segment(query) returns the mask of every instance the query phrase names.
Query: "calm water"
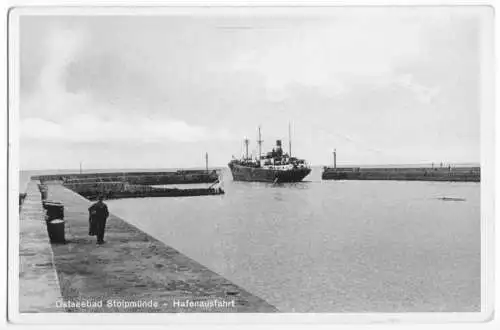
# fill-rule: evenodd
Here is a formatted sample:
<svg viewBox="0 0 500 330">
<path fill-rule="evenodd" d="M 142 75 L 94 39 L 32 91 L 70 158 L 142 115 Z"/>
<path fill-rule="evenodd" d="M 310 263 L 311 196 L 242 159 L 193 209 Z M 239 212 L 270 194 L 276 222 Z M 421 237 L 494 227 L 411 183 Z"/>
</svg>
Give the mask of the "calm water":
<svg viewBox="0 0 500 330">
<path fill-rule="evenodd" d="M 282 311 L 293 312 L 333 312 L 464 311 L 480 311 L 480 186 L 476 183 L 406 182 L 384 181 L 320 181 L 320 169 L 315 169 L 306 182 L 273 186 L 268 184 L 233 182 L 229 172 L 224 172 L 224 187 L 227 195 L 180 198 L 152 198 L 107 201 L 112 212 L 274 305 Z M 466 202 L 444 201 L 435 199 L 442 196 L 466 198 Z"/>
<path fill-rule="evenodd" d="M 316 169 L 308 178 L 309 182 L 275 186 L 259 183 L 232 182 L 229 171 L 224 172 L 224 187 L 227 195 L 183 198 L 155 198 L 107 201 L 112 212 L 276 306 L 282 311 L 310 312 L 415 311 L 478 311 L 480 307 L 480 186 L 474 183 L 406 182 L 384 181 L 320 181 L 320 169 Z M 461 202 L 436 200 L 442 196 L 466 198 Z"/>
</svg>

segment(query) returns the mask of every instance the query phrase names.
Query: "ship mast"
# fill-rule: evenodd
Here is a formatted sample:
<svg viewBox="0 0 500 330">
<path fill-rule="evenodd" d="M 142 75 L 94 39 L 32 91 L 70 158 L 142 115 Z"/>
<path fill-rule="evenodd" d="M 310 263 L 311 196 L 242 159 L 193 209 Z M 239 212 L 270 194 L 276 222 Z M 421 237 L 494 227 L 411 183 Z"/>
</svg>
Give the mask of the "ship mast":
<svg viewBox="0 0 500 330">
<path fill-rule="evenodd" d="M 288 126 L 289 142 L 289 157 L 292 157 L 292 149 L 291 134 L 291 129 L 290 122 Z"/>
<path fill-rule="evenodd" d="M 263 139 L 262 141 L 261 136 L 261 128 L 259 125 L 258 130 L 258 140 L 257 140 L 259 147 L 258 159 L 260 162 L 261 156 L 261 152 Z"/>
</svg>

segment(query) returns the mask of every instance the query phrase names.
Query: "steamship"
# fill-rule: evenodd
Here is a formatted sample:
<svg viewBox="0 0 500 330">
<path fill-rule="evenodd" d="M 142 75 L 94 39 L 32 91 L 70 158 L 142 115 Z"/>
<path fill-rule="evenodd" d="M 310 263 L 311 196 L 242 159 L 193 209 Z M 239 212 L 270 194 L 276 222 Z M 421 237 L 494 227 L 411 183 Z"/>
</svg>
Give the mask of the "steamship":
<svg viewBox="0 0 500 330">
<path fill-rule="evenodd" d="M 302 181 L 312 170 L 305 160 L 291 156 L 291 141 L 289 153 L 285 153 L 282 148 L 282 141 L 277 139 L 275 148 L 263 155 L 261 153 L 261 149 L 262 141 L 259 127 L 259 155 L 255 158 L 249 157 L 248 150 L 249 140 L 245 138 L 245 156 L 240 159 L 233 158 L 228 165 L 235 181 L 270 182 L 274 183 L 295 182 Z"/>
</svg>

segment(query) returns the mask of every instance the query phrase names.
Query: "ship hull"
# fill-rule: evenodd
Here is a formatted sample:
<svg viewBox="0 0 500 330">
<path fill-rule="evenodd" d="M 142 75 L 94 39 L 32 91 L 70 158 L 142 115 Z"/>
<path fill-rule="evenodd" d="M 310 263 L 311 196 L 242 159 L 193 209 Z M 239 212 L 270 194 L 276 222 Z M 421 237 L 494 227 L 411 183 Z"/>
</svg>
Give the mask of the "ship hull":
<svg viewBox="0 0 500 330">
<path fill-rule="evenodd" d="M 230 163 L 229 165 L 234 181 L 261 182 L 282 183 L 289 182 L 299 182 L 303 180 L 312 170 L 308 168 L 300 168 L 288 170 L 278 170 L 259 168 L 243 166 L 238 164 Z"/>
</svg>

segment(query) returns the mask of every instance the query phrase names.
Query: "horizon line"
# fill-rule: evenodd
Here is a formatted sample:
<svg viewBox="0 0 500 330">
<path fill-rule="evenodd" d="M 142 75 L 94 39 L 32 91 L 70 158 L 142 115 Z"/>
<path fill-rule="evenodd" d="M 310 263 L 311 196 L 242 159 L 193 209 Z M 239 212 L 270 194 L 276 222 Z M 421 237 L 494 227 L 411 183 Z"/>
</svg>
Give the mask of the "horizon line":
<svg viewBox="0 0 500 330">
<path fill-rule="evenodd" d="M 92 168 L 82 169 L 82 173 L 90 171 L 101 171 L 105 170 L 120 172 L 134 170 L 151 170 L 168 169 L 172 170 L 185 169 L 205 169 L 205 166 L 186 166 L 184 167 L 130 167 L 118 168 L 114 167 L 106 168 Z M 441 162 L 431 162 L 409 163 L 365 163 L 367 164 L 355 163 L 337 162 L 337 167 L 355 167 L 378 166 L 422 166 L 427 165 L 436 167 L 440 166 Z M 18 171 L 71 171 L 80 172 L 80 168 L 46 168 L 42 169 L 38 168 L 23 169 L 19 168 Z M 454 165 L 476 165 L 480 166 L 481 162 L 442 162 L 443 166 Z M 210 169 L 226 168 L 228 165 L 215 165 L 207 167 Z M 311 164 L 311 167 L 315 167 L 334 166 L 330 163 L 328 164 Z"/>
</svg>

